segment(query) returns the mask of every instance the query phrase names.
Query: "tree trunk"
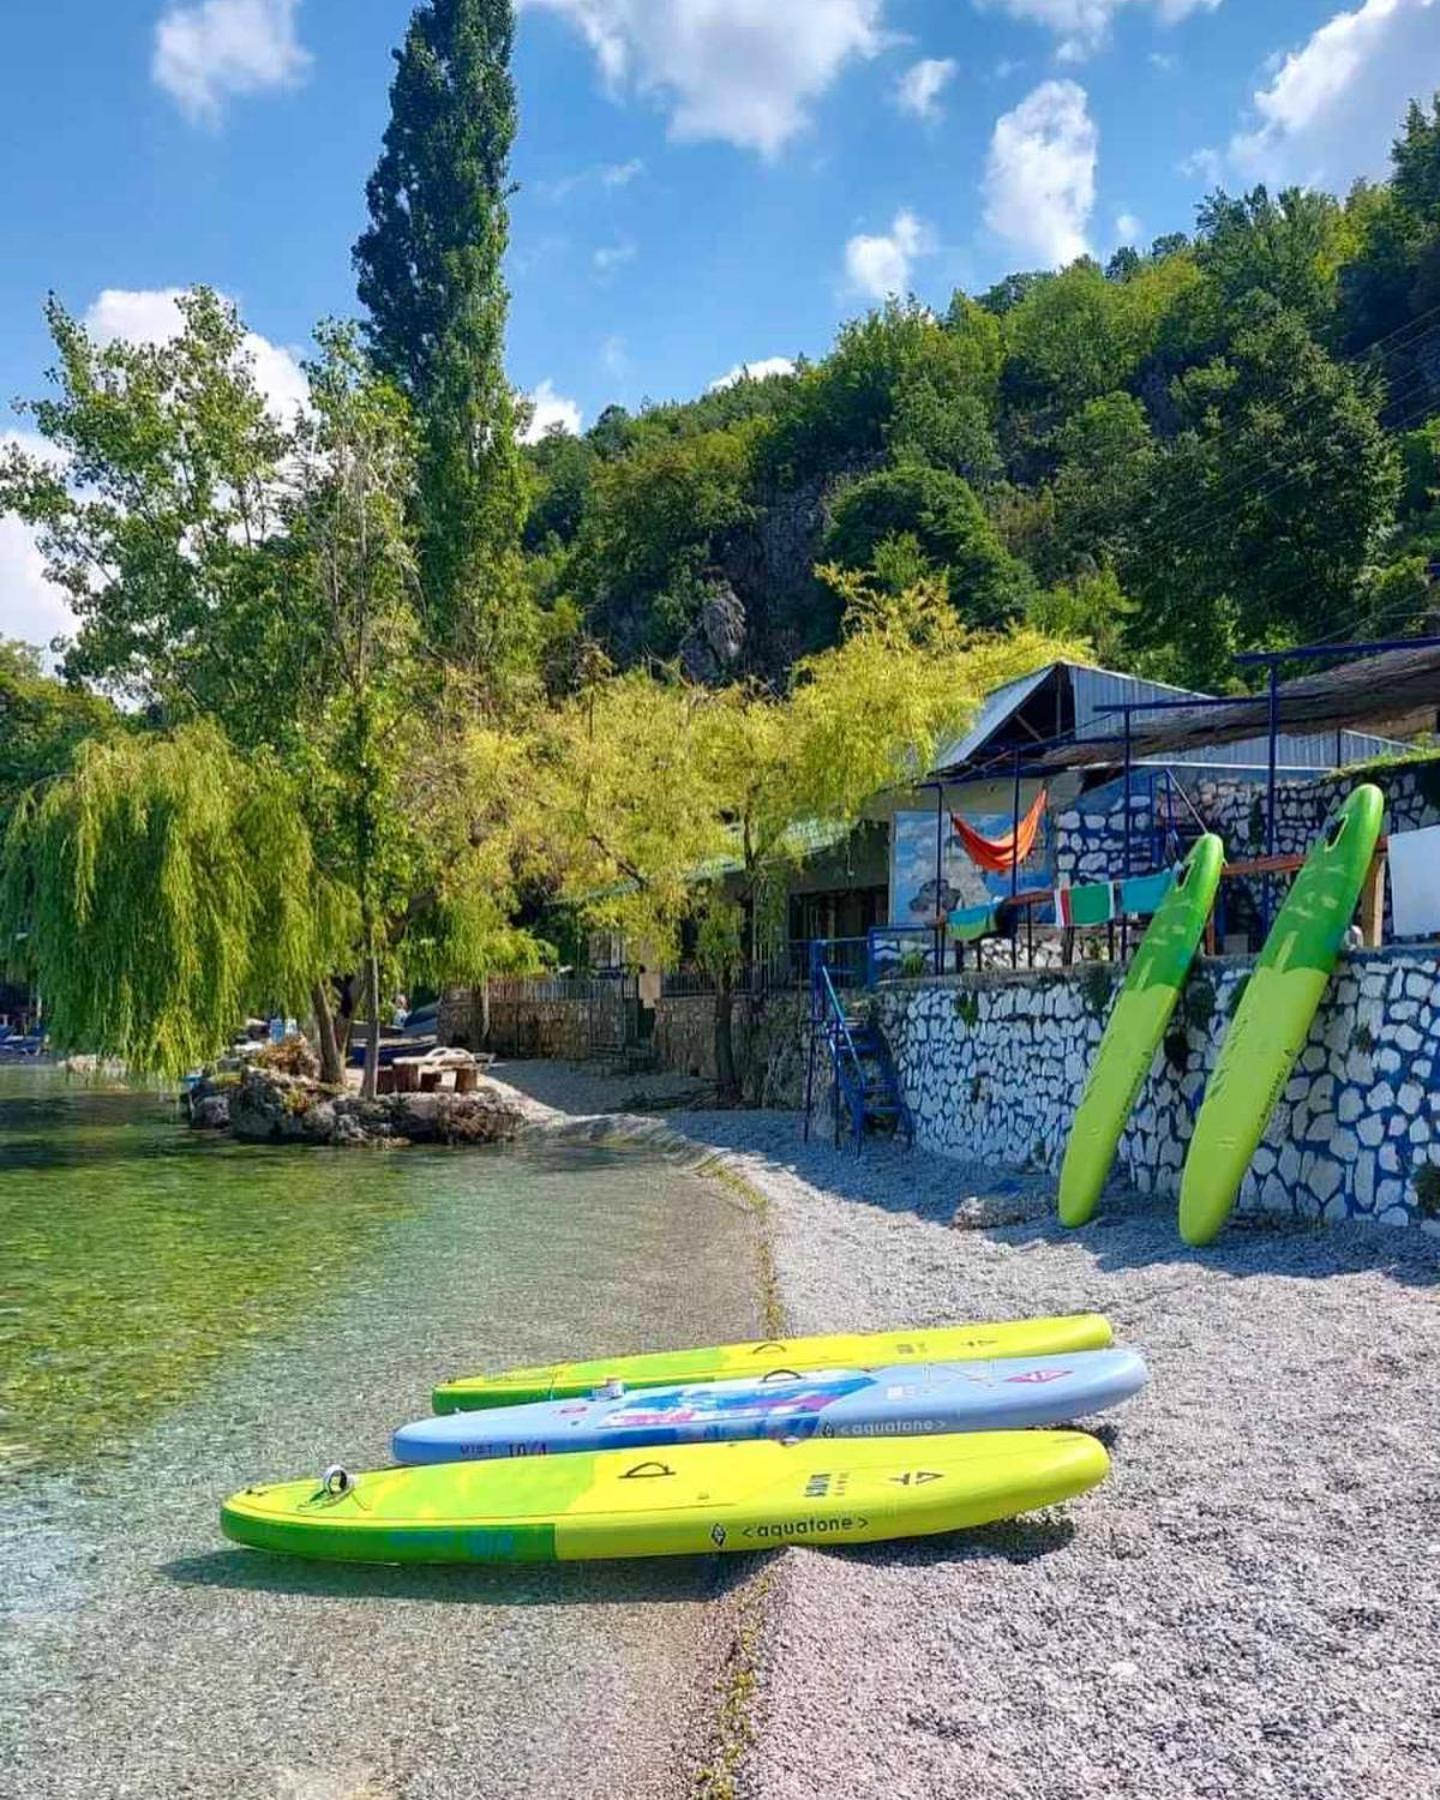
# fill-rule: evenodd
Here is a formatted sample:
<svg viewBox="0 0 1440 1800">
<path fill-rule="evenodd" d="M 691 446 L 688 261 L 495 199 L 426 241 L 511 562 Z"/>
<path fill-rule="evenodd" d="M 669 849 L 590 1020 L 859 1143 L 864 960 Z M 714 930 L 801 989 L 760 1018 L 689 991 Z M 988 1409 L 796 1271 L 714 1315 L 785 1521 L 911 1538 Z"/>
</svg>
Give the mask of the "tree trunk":
<svg viewBox="0 0 1440 1800">
<path fill-rule="evenodd" d="M 339 1087 L 344 1084 L 344 1063 L 336 1033 L 334 1015 L 324 980 L 314 982 L 311 992 L 312 1005 L 315 1015 L 321 1062 L 320 1079 L 327 1085 Z"/>
<path fill-rule="evenodd" d="M 733 1103 L 740 1098 L 740 1089 L 736 1071 L 733 1034 L 733 989 L 731 973 L 726 969 L 717 979 L 715 1002 L 715 1054 L 717 1074 L 717 1085 L 721 1099 Z"/>
<path fill-rule="evenodd" d="M 378 1092 L 378 1073 L 380 1060 L 381 1014 L 379 956 L 374 929 L 372 925 L 366 932 L 365 955 L 365 982 L 370 1023 L 361 1095 L 366 1099 L 375 1099 Z"/>
</svg>

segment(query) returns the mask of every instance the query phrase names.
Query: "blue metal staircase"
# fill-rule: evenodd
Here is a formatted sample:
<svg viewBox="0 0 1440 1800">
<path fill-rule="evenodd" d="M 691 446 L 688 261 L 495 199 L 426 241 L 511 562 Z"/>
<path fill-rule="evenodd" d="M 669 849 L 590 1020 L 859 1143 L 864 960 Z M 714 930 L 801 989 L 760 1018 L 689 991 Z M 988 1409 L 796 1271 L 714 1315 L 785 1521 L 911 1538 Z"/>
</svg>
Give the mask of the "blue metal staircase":
<svg viewBox="0 0 1440 1800">
<path fill-rule="evenodd" d="M 810 1023 L 804 1134 L 808 1142 L 813 1111 L 817 1062 L 823 1046 L 832 1066 L 831 1107 L 837 1148 L 848 1130 L 858 1156 L 868 1132 L 886 1132 L 895 1138 L 903 1133 L 908 1148 L 914 1148 L 913 1118 L 903 1096 L 889 1046 L 879 1026 L 843 1002 L 822 940 L 811 944 Z"/>
</svg>

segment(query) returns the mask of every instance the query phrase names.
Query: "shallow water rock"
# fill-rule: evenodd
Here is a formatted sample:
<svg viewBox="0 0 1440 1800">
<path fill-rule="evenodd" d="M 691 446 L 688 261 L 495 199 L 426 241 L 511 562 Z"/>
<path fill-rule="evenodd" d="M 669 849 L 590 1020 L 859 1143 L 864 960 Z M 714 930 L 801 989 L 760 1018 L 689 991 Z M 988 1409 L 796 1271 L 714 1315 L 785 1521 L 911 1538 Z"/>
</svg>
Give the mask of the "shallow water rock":
<svg viewBox="0 0 1440 1800">
<path fill-rule="evenodd" d="M 265 1070 L 250 1070 L 244 1076 L 229 1110 L 233 1134 L 246 1141 L 310 1143 L 343 1146 L 380 1146 L 409 1143 L 482 1144 L 513 1140 L 525 1118 L 506 1090 L 488 1081 L 468 1095 L 445 1092 L 380 1096 L 372 1100 L 321 1086 L 318 1082 Z"/>
</svg>

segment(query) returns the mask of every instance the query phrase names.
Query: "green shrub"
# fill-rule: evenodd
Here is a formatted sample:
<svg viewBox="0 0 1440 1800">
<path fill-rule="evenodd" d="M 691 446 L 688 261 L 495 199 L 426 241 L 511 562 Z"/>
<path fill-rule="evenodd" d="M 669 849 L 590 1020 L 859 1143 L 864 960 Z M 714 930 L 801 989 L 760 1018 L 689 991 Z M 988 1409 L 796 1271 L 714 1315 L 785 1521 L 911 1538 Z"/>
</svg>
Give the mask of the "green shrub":
<svg viewBox="0 0 1440 1800">
<path fill-rule="evenodd" d="M 959 989 L 955 995 L 953 1004 L 956 1017 L 960 1019 L 968 1029 L 974 1029 L 979 1022 L 980 1010 L 978 995 L 967 989 Z"/>
<path fill-rule="evenodd" d="M 1087 1011 L 1094 1017 L 1101 1017 L 1106 1010 L 1117 982 L 1117 972 L 1114 965 L 1106 962 L 1094 961 L 1086 964 L 1082 969 L 1079 980 L 1080 991 Z"/>
<path fill-rule="evenodd" d="M 1217 1008 L 1217 997 L 1214 985 L 1208 976 L 1192 973 L 1183 993 L 1183 1016 L 1187 1025 L 1198 1033 L 1207 1032 L 1214 1018 Z"/>
</svg>

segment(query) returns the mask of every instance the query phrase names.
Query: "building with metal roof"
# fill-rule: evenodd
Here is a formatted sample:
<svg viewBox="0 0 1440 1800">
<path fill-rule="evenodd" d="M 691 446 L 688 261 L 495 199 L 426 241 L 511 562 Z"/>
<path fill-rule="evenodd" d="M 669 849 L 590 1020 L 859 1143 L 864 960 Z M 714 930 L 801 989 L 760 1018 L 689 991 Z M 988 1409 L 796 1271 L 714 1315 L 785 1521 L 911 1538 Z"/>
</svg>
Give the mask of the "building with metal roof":
<svg viewBox="0 0 1440 1800">
<path fill-rule="evenodd" d="M 1121 763 L 1124 709 L 1191 700 L 1205 704 L 1201 710 L 1132 714 L 1131 764 L 1215 771 L 1266 770 L 1270 764 L 1265 698 L 1239 697 L 1233 713 L 1208 705 L 1216 697 L 1135 676 L 1068 661 L 1056 661 L 990 693 L 969 730 L 939 755 L 929 780 L 953 782 L 1000 779 L 1018 754 L 1027 767 L 1078 768 Z M 1282 730 L 1277 740 L 1276 768 L 1288 775 L 1312 774 L 1405 751 L 1405 743 L 1330 721 L 1333 715 L 1316 706 L 1305 719 L 1311 730 Z M 1342 673 L 1331 671 L 1325 676 L 1307 678 L 1310 687 Z M 1184 719 L 1187 729 L 1178 731 L 1174 722 Z"/>
</svg>

